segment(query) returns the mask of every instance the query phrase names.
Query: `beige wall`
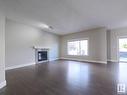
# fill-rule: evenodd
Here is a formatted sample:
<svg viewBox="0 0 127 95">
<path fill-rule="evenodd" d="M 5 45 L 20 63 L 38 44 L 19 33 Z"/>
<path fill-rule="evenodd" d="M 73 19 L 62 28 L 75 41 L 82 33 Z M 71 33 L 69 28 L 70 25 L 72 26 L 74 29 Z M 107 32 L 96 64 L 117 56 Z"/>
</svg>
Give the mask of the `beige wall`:
<svg viewBox="0 0 127 95">
<path fill-rule="evenodd" d="M 96 28 L 98 29 L 94 29 L 82 32 L 76 33 L 71 34 L 62 36 L 61 39 L 60 44 L 61 42 L 60 47 L 61 45 L 60 52 L 60 58 L 67 58 L 80 60 L 89 61 L 104 62 L 108 61 L 107 60 L 107 39 L 106 34 L 107 36 L 106 31 L 108 31 L 104 28 Z M 71 56 L 67 55 L 67 41 L 70 40 L 75 39 L 79 39 L 82 38 L 88 38 L 89 40 L 89 55 L 87 56 Z"/>
<path fill-rule="evenodd" d="M 0 12 L 0 89 L 2 85 L 3 86 L 4 85 L 3 82 L 5 82 L 5 17 L 3 15 L 2 16 Z"/>
<path fill-rule="evenodd" d="M 11 67 L 23 65 L 28 64 L 35 63 L 35 50 L 31 47 L 36 46 L 46 47 L 50 48 L 49 55 L 49 60 L 54 60 L 58 58 L 59 56 L 59 36 L 56 35 L 48 32 L 45 32 L 39 29 L 17 22 L 7 19 L 6 22 L 6 34 L 5 32 L 6 40 L 6 68 Z"/>
<path fill-rule="evenodd" d="M 124 28 L 114 29 L 110 31 L 110 47 L 109 45 L 110 51 L 110 55 L 109 53 L 110 56 L 108 60 L 117 61 L 118 61 L 118 38 L 121 37 L 127 37 L 127 27 Z"/>
</svg>

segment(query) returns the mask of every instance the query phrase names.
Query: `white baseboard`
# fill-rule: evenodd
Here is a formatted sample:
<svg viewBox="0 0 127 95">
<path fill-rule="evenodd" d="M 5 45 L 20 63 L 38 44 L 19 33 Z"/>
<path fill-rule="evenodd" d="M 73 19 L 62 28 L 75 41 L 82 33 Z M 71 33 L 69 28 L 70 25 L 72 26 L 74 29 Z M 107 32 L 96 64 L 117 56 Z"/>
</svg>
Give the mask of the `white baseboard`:
<svg viewBox="0 0 127 95">
<path fill-rule="evenodd" d="M 120 62 L 118 60 L 114 60 L 108 59 L 108 61 L 118 63 L 116 62 Z"/>
<path fill-rule="evenodd" d="M 28 64 L 24 64 L 15 66 L 7 67 L 6 66 L 5 70 L 9 70 L 19 68 L 32 65 L 37 64 L 35 63 L 30 63 Z M 49 61 L 54 61 L 60 59 L 58 58 L 54 59 L 50 59 Z"/>
<path fill-rule="evenodd" d="M 5 70 L 9 70 L 19 68 L 27 66 L 34 65 L 36 63 L 30 63 L 28 64 L 24 64 L 15 66 L 7 67 L 6 66 Z"/>
<path fill-rule="evenodd" d="M 55 61 L 60 59 L 58 58 L 54 58 L 56 59 L 51 59 L 48 61 Z"/>
<path fill-rule="evenodd" d="M 0 89 L 1 89 L 6 86 L 6 81 L 2 81 L 4 82 L 0 83 Z"/>
<path fill-rule="evenodd" d="M 64 57 L 60 58 L 61 59 L 71 60 L 82 61 L 94 63 L 98 63 L 107 64 L 107 61 L 101 61 L 89 60 L 78 59 L 70 58 L 62 58 Z"/>
</svg>

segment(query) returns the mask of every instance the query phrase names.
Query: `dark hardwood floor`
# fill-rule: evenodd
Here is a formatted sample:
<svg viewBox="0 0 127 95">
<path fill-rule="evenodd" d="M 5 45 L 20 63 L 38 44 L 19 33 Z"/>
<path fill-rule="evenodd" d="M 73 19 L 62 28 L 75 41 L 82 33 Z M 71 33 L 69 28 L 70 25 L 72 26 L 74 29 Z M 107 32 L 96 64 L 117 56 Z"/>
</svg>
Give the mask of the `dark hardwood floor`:
<svg viewBox="0 0 127 95">
<path fill-rule="evenodd" d="M 7 85 L 3 92 L 2 91 L 1 95 L 117 95 L 117 84 L 119 83 L 123 83 L 127 85 L 127 63 L 119 63 L 121 64 L 115 63 L 109 63 L 106 65 L 95 63 L 90 63 L 71 61 L 63 60 L 59 60 L 57 61 L 50 62 L 48 63 L 44 63 L 26 67 L 10 70 L 6 71 L 6 75 Z M 121 95 L 125 95 L 127 94 L 123 94 Z"/>
</svg>

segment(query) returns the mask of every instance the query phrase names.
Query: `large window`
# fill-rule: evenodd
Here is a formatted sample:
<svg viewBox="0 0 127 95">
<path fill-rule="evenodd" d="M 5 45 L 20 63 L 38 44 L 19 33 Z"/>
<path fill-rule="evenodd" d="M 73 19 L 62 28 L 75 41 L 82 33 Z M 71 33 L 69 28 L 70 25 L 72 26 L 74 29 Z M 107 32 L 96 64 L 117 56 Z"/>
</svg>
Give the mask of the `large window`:
<svg viewBox="0 0 127 95">
<path fill-rule="evenodd" d="M 74 41 L 68 41 L 67 45 L 68 51 L 68 55 L 80 55 L 78 56 L 88 55 L 88 40 L 76 40 Z"/>
</svg>

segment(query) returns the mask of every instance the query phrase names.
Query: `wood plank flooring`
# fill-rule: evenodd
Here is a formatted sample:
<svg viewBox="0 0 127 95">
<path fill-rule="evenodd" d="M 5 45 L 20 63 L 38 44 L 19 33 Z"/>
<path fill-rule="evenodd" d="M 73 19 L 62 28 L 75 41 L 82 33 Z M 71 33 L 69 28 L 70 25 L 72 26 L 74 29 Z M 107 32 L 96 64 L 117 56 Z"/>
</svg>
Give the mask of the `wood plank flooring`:
<svg viewBox="0 0 127 95">
<path fill-rule="evenodd" d="M 7 86 L 3 92 L 2 91 L 1 95 L 117 95 L 117 83 L 123 83 L 127 85 L 127 63 L 119 63 L 121 64 L 115 63 L 109 63 L 106 65 L 95 63 L 80 62 L 64 60 L 57 60 L 59 61 L 54 61 L 30 66 L 11 70 L 6 71 L 6 74 Z M 125 94 L 121 94 L 123 95 L 127 95 L 126 92 Z"/>
</svg>

